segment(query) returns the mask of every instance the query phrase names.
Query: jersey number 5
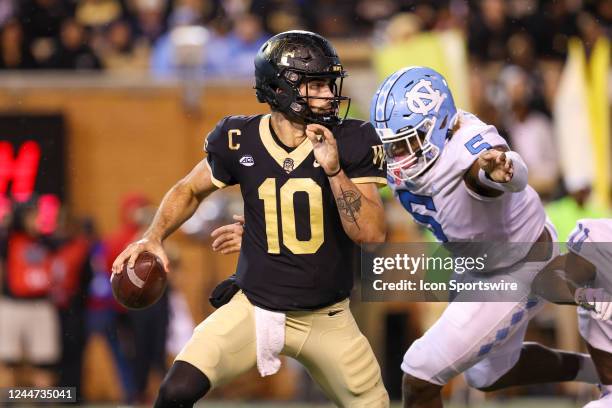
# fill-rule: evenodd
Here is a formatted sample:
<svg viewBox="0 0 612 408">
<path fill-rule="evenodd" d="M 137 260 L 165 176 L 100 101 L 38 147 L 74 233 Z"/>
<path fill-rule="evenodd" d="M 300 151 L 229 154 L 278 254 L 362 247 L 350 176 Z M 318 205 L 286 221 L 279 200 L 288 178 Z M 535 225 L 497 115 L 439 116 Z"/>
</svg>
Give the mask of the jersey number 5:
<svg viewBox="0 0 612 408">
<path fill-rule="evenodd" d="M 465 143 L 465 146 L 470 153 L 475 155 L 481 152 L 481 151 L 490 149 L 493 147 L 488 143 L 483 141 L 483 135 L 478 134 Z"/>
<path fill-rule="evenodd" d="M 294 254 L 311 254 L 316 252 L 324 241 L 324 237 L 322 201 L 322 188 L 310 178 L 293 178 L 288 180 L 280 189 L 278 197 L 275 178 L 267 178 L 258 189 L 259 199 L 263 200 L 265 217 L 268 252 L 274 254 L 280 254 L 279 229 L 278 223 L 281 222 L 283 244 Z M 311 238 L 305 241 L 297 239 L 294 206 L 294 195 L 298 192 L 303 192 L 307 194 L 309 203 Z M 278 215 L 278 201 L 280 195 L 281 214 L 280 221 Z"/>
<path fill-rule="evenodd" d="M 414 194 L 408 191 L 399 191 L 399 197 L 400 201 L 404 207 L 413 217 L 420 224 L 428 226 L 429 228 L 439 241 L 443 242 L 447 242 L 448 240 L 442 229 L 442 227 L 432 216 L 419 213 L 415 211 L 413 205 L 419 205 L 432 212 L 436 212 L 437 211 L 433 201 L 432 197 Z"/>
</svg>

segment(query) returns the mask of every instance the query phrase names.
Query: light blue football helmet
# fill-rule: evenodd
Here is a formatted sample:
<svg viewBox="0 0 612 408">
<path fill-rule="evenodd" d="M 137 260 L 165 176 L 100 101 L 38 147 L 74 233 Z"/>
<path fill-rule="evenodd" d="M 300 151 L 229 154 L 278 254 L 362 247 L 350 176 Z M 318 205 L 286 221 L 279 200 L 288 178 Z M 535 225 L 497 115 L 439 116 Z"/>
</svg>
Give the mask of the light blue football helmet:
<svg viewBox="0 0 612 408">
<path fill-rule="evenodd" d="M 406 67 L 389 76 L 379 87 L 371 102 L 370 121 L 375 128 L 383 144 L 387 162 L 388 173 L 391 177 L 404 181 L 412 180 L 425 172 L 439 156 L 444 148 L 448 132 L 454 125 L 457 115 L 457 110 L 451 93 L 447 83 L 443 76 L 434 70 L 426 67 Z"/>
</svg>

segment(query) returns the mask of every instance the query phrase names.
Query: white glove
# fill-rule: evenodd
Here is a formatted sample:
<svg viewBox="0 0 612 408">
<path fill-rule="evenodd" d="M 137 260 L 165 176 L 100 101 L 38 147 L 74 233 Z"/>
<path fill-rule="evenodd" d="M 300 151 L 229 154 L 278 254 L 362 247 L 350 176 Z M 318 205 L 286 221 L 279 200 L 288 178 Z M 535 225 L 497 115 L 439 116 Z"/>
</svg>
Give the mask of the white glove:
<svg viewBox="0 0 612 408">
<path fill-rule="evenodd" d="M 602 288 L 578 288 L 575 292 L 575 301 L 578 306 L 591 311 L 591 315 L 594 319 L 604 321 L 610 320 L 612 317 L 612 296 Z"/>
</svg>

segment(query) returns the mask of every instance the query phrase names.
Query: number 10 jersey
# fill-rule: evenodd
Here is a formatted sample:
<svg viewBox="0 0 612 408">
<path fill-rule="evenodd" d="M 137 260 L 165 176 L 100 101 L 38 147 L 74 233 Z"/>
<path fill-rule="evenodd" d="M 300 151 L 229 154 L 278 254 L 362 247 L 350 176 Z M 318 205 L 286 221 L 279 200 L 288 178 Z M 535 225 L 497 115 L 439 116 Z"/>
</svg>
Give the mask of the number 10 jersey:
<svg viewBox="0 0 612 408">
<path fill-rule="evenodd" d="M 292 149 L 283 146 L 271 130 L 270 115 L 232 116 L 224 118 L 207 137 L 205 148 L 214 184 L 220 188 L 239 183 L 244 201 L 246 223 L 236 275 L 237 283 L 253 304 L 272 310 L 311 310 L 327 306 L 349 296 L 357 263 L 357 247 L 344 231 L 333 194 L 324 171 L 315 160 L 311 143 L 306 137 L 300 145 Z M 372 126 L 366 122 L 349 119 L 331 130 L 337 141 L 341 167 L 354 184 L 369 183 L 386 184 L 385 176 L 386 172 L 382 147 Z M 357 219 L 358 224 L 365 224 L 369 220 Z"/>
</svg>

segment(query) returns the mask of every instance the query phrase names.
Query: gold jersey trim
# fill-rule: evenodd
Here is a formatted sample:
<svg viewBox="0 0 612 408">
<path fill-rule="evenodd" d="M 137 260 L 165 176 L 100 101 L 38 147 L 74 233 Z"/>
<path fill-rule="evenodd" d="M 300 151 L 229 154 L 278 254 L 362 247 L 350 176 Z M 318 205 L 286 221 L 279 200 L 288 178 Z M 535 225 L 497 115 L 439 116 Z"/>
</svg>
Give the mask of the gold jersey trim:
<svg viewBox="0 0 612 408">
<path fill-rule="evenodd" d="M 288 152 L 276 143 L 270 131 L 270 119 L 271 115 L 267 114 L 260 119 L 259 130 L 261 140 L 265 148 L 273 159 L 276 161 L 279 166 L 289 173 L 303 162 L 313 149 L 312 144 L 306 137 L 303 142 L 292 151 Z"/>
<path fill-rule="evenodd" d="M 387 185 L 387 181 L 386 178 L 380 177 L 373 176 L 369 177 L 363 177 L 351 178 L 351 180 L 354 184 L 375 183 L 380 185 L 385 186 Z"/>
<path fill-rule="evenodd" d="M 209 170 L 211 181 L 213 185 L 219 189 L 223 189 L 223 188 L 227 187 L 227 185 L 221 181 L 217 179 L 214 175 L 211 167 L 208 161 L 208 158 L 204 158 L 204 161 L 206 166 Z"/>
</svg>

